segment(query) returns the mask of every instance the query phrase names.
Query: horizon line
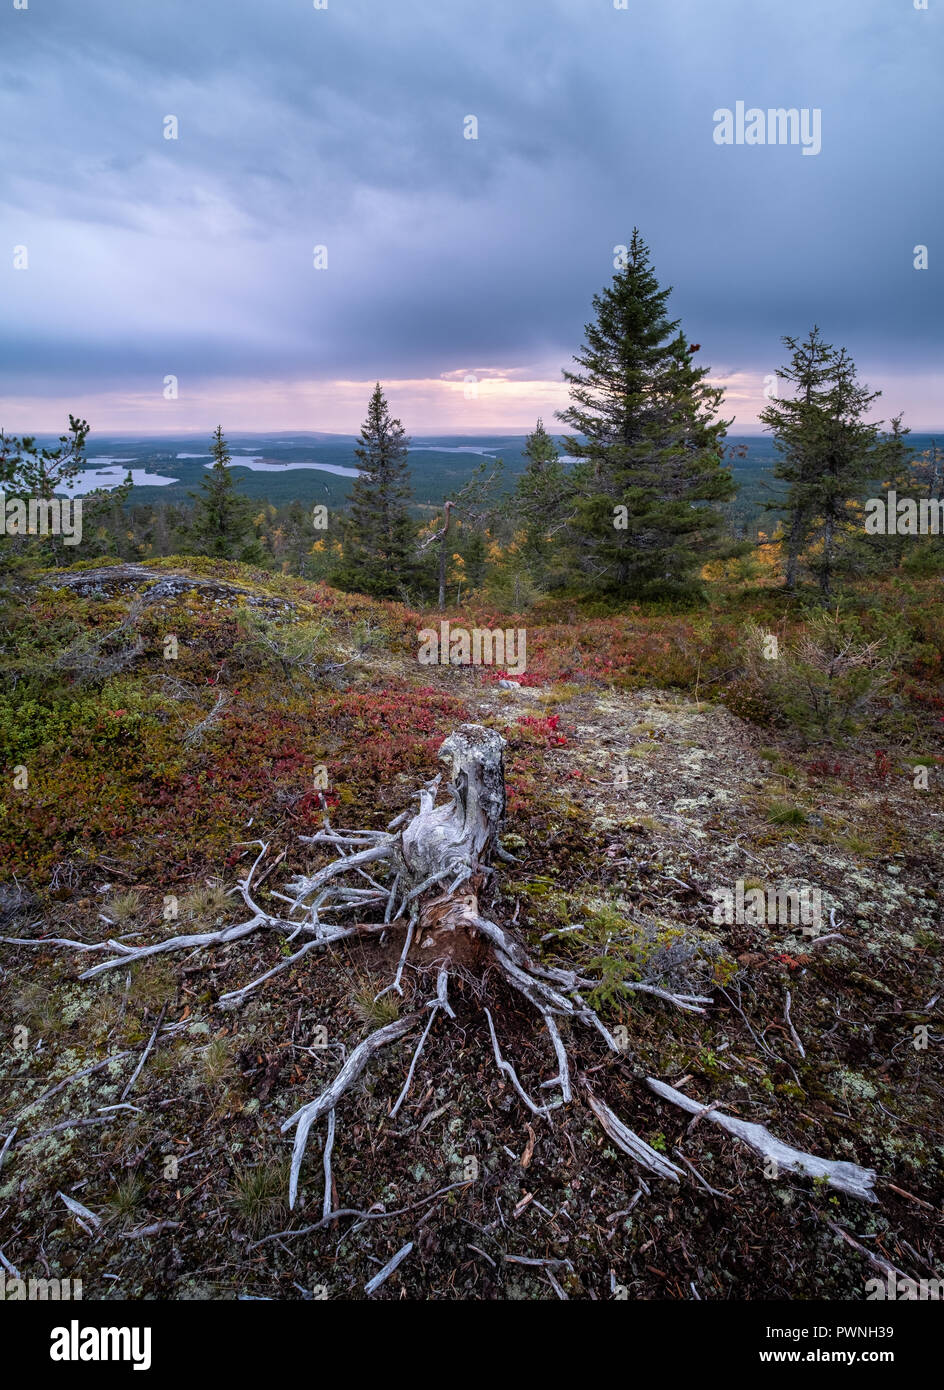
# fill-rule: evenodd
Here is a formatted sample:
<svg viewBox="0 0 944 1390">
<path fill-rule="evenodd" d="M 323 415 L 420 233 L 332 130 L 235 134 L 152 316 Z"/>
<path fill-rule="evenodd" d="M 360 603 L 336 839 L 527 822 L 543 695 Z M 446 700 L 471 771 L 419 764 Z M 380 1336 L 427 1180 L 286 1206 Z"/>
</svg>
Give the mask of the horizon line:
<svg viewBox="0 0 944 1390">
<path fill-rule="evenodd" d="M 132 443 L 140 441 L 212 439 L 215 430 L 197 430 L 159 431 L 141 430 L 132 432 L 100 430 L 89 430 L 89 437 L 97 434 L 99 438 Z M 488 438 L 525 439 L 533 433 L 533 428 L 508 429 L 477 427 L 473 429 L 457 430 L 410 431 L 407 435 L 408 441 L 449 438 Z M 306 428 L 271 430 L 250 430 L 237 428 L 228 432 L 229 437 L 274 438 L 283 435 L 321 436 L 323 440 L 359 440 L 361 431 L 331 431 Z M 743 436 L 775 438 L 771 431 L 745 425 L 739 429 L 728 431 L 724 438 Z M 15 437 L 30 437 L 39 440 L 58 440 L 64 432 L 17 430 Z M 944 424 L 938 427 L 913 428 L 908 432 L 913 435 L 944 435 Z M 568 431 L 547 430 L 552 438 L 575 437 Z M 6 437 L 13 437 L 13 431 Z"/>
</svg>

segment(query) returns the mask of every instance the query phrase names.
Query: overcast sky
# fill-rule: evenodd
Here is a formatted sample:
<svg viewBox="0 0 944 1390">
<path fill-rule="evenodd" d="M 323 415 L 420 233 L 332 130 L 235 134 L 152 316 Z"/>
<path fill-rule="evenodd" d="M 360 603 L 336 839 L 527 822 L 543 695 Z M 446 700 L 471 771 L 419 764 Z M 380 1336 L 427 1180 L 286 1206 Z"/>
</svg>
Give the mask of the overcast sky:
<svg viewBox="0 0 944 1390">
<path fill-rule="evenodd" d="M 626 0 L 446 0 L 248 0 L 27 0 L 0 0 L 0 426 L 58 432 L 70 410 L 86 415 L 96 433 L 232 429 L 357 431 L 375 378 L 410 432 L 528 429 L 566 402 L 560 374 L 580 345 L 592 295 L 612 278 L 614 249 L 639 225 L 661 280 L 675 287 L 670 306 L 728 396 L 735 431 L 753 426 L 767 376 L 783 361 L 782 334 L 804 334 L 813 323 L 851 351 L 867 381 L 883 390 L 882 416 L 902 410 L 914 430 L 942 428 L 944 0 L 789 0 Z M 718 145 L 714 112 L 737 105 L 821 110 L 821 152 L 809 156 L 800 145 Z M 917 245 L 928 246 L 928 270 L 913 268 Z M 315 245 L 327 247 L 327 269 L 313 266 Z M 164 399 L 166 377 L 177 377 L 178 399 Z M 471 115 L 479 138 L 463 138 Z"/>
</svg>

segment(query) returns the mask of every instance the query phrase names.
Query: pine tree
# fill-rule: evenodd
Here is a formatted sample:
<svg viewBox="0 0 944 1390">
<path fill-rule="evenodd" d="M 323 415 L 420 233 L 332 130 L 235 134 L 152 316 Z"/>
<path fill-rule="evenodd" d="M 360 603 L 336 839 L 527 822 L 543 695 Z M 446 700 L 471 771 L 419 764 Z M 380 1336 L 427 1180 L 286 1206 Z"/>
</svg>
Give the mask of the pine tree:
<svg viewBox="0 0 944 1390">
<path fill-rule="evenodd" d="M 90 429 L 87 422 L 69 414 L 69 432 L 59 437 L 59 448 L 51 449 L 40 446 L 33 436 L 8 437 L 0 429 L 0 487 L 11 495 L 49 500 L 60 492 L 68 491 L 86 465 L 85 450 Z"/>
<path fill-rule="evenodd" d="M 88 422 L 69 414 L 69 432 L 59 436 L 57 448 L 42 447 L 34 436 L 8 436 L 0 429 L 0 494 L 25 500 L 32 499 L 48 503 L 64 495 L 81 498 L 82 540 L 85 555 L 121 553 L 119 541 L 126 529 L 124 509 L 132 489 L 131 472 L 116 488 L 97 488 L 83 493 L 75 487 L 87 466 L 86 445 L 90 429 Z M 25 553 L 37 547 L 60 562 L 77 559 L 77 550 L 53 530 L 37 542 L 30 536 L 7 535 L 0 542 L 0 550 Z"/>
<path fill-rule="evenodd" d="M 392 419 L 379 381 L 369 401 L 368 412 L 355 452 L 363 467 L 350 492 L 348 519 L 344 538 L 342 567 L 337 577 L 342 586 L 377 597 L 405 594 L 415 579 L 415 527 L 408 510 L 411 493 L 407 458 L 409 443 L 399 419 Z"/>
<path fill-rule="evenodd" d="M 522 528 L 521 553 L 531 579 L 541 589 L 551 588 L 563 581 L 563 551 L 558 537 L 565 527 L 573 500 L 573 484 L 560 460 L 558 448 L 539 417 L 534 431 L 527 436 L 524 451 L 527 461 L 524 472 L 520 475 L 510 510 L 513 522 Z"/>
<path fill-rule="evenodd" d="M 804 342 L 788 336 L 782 340 L 791 353 L 790 364 L 778 370 L 777 376 L 792 385 L 792 395 L 783 398 L 777 397 L 760 414 L 760 420 L 772 429 L 781 459 L 774 471 L 774 477 L 789 484 L 786 501 L 787 519 L 785 531 L 787 589 L 795 589 L 800 556 L 807 541 L 813 520 L 810 509 L 811 497 L 806 482 L 815 478 L 818 467 L 818 449 L 819 428 L 832 365 L 833 350 L 814 325 Z M 768 510 L 784 510 L 784 501 L 768 503 Z"/>
<path fill-rule="evenodd" d="M 575 360 L 582 372 L 564 371 L 573 404 L 558 417 L 582 436 L 566 439 L 567 451 L 579 460 L 573 472 L 574 516 L 567 529 L 580 571 L 591 588 L 628 596 L 693 590 L 693 575 L 709 559 L 733 549 L 723 538 L 724 518 L 710 503 L 729 500 L 736 489 L 722 451 L 728 423 L 717 416 L 723 393 L 704 382 L 709 369 L 692 364 L 694 349 L 665 310 L 671 289 L 660 287 L 650 263 L 648 247 L 635 229 L 625 264 L 608 287 L 592 299 L 597 320 L 586 327 L 586 344 Z"/>
<path fill-rule="evenodd" d="M 872 391 L 858 380 L 856 367 L 845 348 L 837 349 L 824 341 L 816 325 L 803 343 L 788 336 L 782 340 L 791 352 L 790 362 L 777 375 L 795 386 L 793 396 L 772 400 L 759 417 L 771 429 L 781 457 L 773 473 L 788 485 L 784 504 L 789 514 L 787 586 L 793 588 L 801 550 L 815 545 L 808 562 L 818 578 L 822 599 L 830 598 L 840 543 L 855 521 L 854 503 L 861 499 L 868 483 L 900 448 L 900 422 L 896 422 L 888 442 L 880 438 L 880 423 L 868 423 L 865 418 L 881 391 Z"/>
<path fill-rule="evenodd" d="M 201 491 L 188 494 L 196 500 L 192 518 L 184 533 L 186 546 L 195 553 L 258 564 L 264 561 L 264 551 L 255 535 L 251 500 L 238 492 L 230 467 L 231 456 L 220 425 L 211 440 L 211 456 L 214 462 L 201 481 Z"/>
</svg>

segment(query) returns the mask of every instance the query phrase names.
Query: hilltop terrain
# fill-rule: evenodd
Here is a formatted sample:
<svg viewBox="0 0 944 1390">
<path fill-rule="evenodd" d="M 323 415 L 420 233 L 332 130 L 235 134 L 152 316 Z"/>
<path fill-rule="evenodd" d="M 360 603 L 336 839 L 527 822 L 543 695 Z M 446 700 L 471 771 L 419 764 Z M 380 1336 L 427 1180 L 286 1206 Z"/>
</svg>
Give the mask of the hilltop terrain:
<svg viewBox="0 0 944 1390">
<path fill-rule="evenodd" d="M 414 1248 L 376 1298 L 862 1298 L 877 1257 L 916 1279 L 939 1270 L 944 1118 L 941 1065 L 942 825 L 939 581 L 871 593 L 872 616 L 922 637 L 893 686 L 878 684 L 852 738 L 783 717 L 744 652 L 751 622 L 795 634 L 803 622 L 779 592 L 723 593 L 698 618 L 630 609 L 616 616 L 560 601 L 521 617 L 450 611 L 453 624 L 527 628 L 527 673 L 417 664 L 417 632 L 441 618 L 227 562 L 176 559 L 17 576 L 6 599 L 0 722 L 6 768 L 27 772 L 3 799 L 0 1006 L 15 1037 L 0 1061 L 6 1151 L 0 1167 L 3 1253 L 24 1275 L 50 1265 L 80 1273 L 88 1297 L 355 1297 L 406 1241 Z M 288 881 L 333 857 L 301 840 L 324 824 L 378 830 L 415 805 L 446 735 L 470 721 L 506 739 L 507 816 L 488 906 L 542 964 L 593 978 L 595 1008 L 625 1046 L 615 1057 L 594 1033 L 573 1031 L 567 1045 L 598 1094 L 645 1142 L 685 1172 L 681 1183 L 654 1179 L 611 1142 L 580 1094 L 546 1120 L 530 1115 L 495 1062 L 484 1009 L 491 1011 L 501 1052 L 532 1096 L 555 1071 L 541 1022 L 495 972 L 468 969 L 449 984 L 456 1021 L 432 1027 L 403 1108 L 389 1116 L 410 1064 L 412 1043 L 386 1049 L 337 1108 L 332 1206 L 361 1212 L 300 1236 L 322 1213 L 321 1133 L 310 1140 L 296 1211 L 287 1210 L 288 1116 L 321 1090 L 366 1033 L 410 1007 L 416 951 L 404 978 L 406 999 L 384 993 L 400 944 L 363 938 L 309 954 L 230 1010 L 218 1000 L 277 965 L 293 948 L 272 935 L 168 954 L 78 980 L 99 957 L 36 939 L 139 945 L 222 929 L 246 916 L 236 885 L 261 853 L 253 890 L 274 912 Z M 799 1150 L 876 1170 L 874 1206 L 793 1174 L 766 1177 L 764 1163 L 737 1139 L 659 1099 L 639 1080 L 649 1075 L 766 1129 Z M 793 923 L 718 922 L 714 892 L 737 884 L 818 887 L 826 920 L 817 935 Z M 700 1014 L 619 987 L 623 978 L 702 993 L 711 1001 Z M 59 1194 L 81 1203 L 102 1225 L 76 1217 Z"/>
</svg>

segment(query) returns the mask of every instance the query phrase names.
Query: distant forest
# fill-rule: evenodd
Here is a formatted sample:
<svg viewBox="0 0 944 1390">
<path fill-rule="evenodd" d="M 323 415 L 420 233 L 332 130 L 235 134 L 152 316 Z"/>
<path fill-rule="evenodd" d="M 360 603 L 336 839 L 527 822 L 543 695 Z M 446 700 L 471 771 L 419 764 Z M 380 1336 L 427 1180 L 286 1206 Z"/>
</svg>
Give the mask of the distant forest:
<svg viewBox="0 0 944 1390">
<path fill-rule="evenodd" d="M 146 560 L 180 553 L 246 562 L 378 597 L 444 605 L 477 596 L 520 612 L 547 595 L 581 596 L 617 603 L 650 599 L 698 603 L 709 575 L 734 564 L 731 576 L 749 580 L 763 569 L 782 568 L 788 590 L 812 579 L 824 600 L 840 582 L 907 566 L 925 573 L 940 566 L 933 536 L 870 535 L 865 508 L 886 490 L 939 504 L 944 486 L 944 455 L 933 436 L 912 436 L 899 415 L 875 421 L 879 391 L 862 382 L 848 350 L 828 343 L 815 325 L 804 338 L 783 337 L 784 359 L 760 416 L 766 435 L 730 436 L 723 390 L 711 384 L 709 365 L 666 310 L 670 292 L 657 281 L 644 240 L 634 232 L 626 263 L 594 301 L 583 345 L 563 374 L 572 403 L 557 416 L 565 431 L 549 431 L 539 419 L 528 436 L 410 438 L 407 424 L 393 417 L 379 381 L 370 397 L 359 436 L 287 434 L 227 437 L 221 424 L 212 440 L 102 440 L 89 449 L 89 424 L 70 416 L 70 430 L 57 441 L 0 436 L 0 481 L 8 497 L 82 496 L 84 520 L 81 551 L 7 529 L 2 547 L 9 560 L 44 553 L 59 563 L 101 559 Z"/>
</svg>

